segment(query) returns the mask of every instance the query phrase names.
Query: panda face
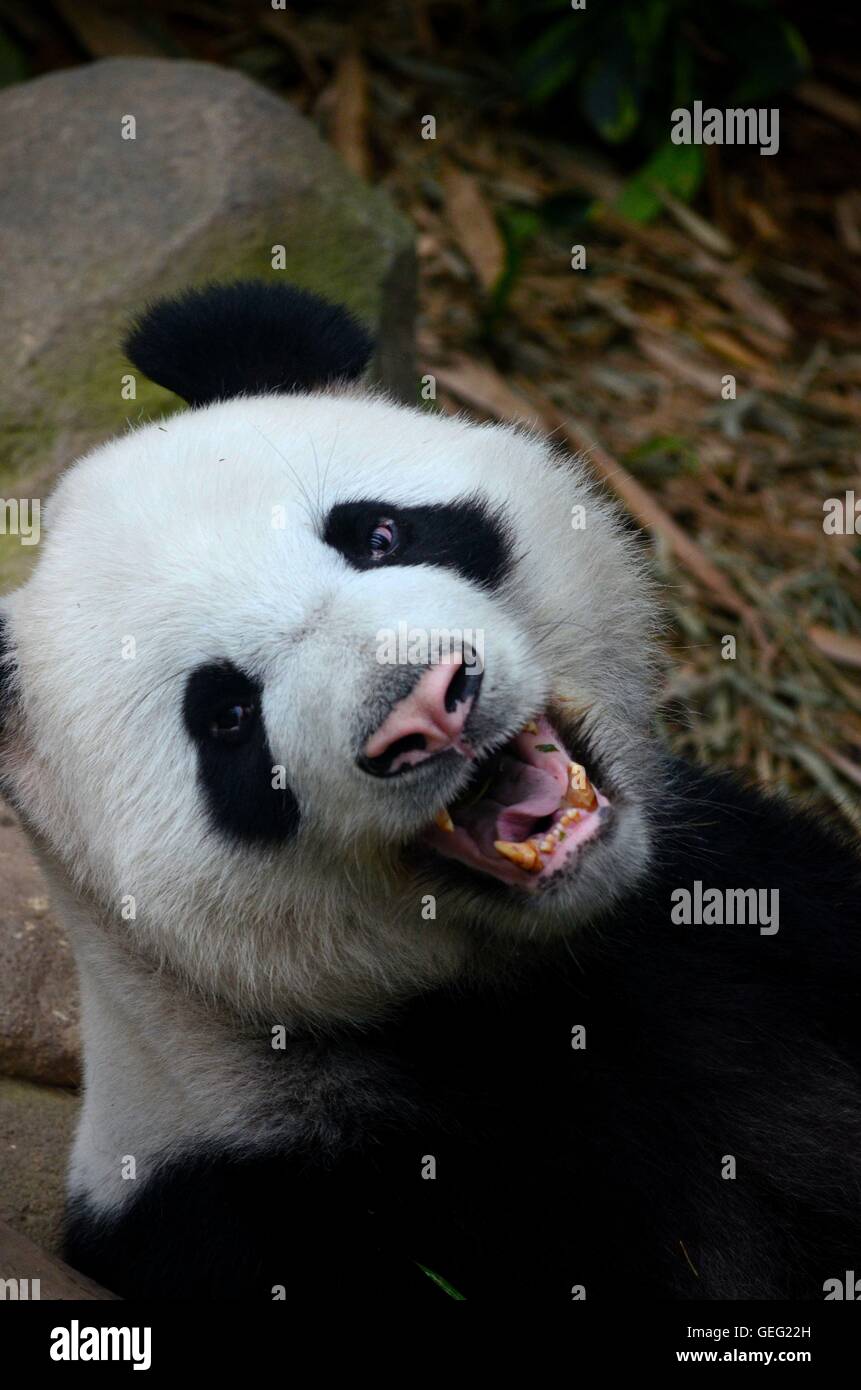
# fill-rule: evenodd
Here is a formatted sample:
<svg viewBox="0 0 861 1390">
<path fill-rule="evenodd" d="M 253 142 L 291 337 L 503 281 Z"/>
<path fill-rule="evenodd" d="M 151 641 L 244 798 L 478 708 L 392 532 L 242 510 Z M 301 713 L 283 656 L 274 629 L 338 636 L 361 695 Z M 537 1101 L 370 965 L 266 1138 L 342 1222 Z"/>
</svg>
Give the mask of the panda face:
<svg viewBox="0 0 861 1390">
<path fill-rule="evenodd" d="M 607 503 L 593 493 L 579 467 L 524 432 L 426 414 L 348 388 L 299 394 L 242 397 L 209 404 L 134 431 L 81 460 L 62 480 L 49 508 L 47 536 L 36 572 L 2 607 L 15 696 L 7 701 L 2 783 L 58 875 L 104 931 L 125 938 L 140 955 L 245 1012 L 332 1019 L 372 1013 L 403 992 L 499 961 L 536 934 L 574 933 L 641 877 L 650 855 L 649 802 L 656 795 L 649 729 L 652 596 Z"/>
</svg>

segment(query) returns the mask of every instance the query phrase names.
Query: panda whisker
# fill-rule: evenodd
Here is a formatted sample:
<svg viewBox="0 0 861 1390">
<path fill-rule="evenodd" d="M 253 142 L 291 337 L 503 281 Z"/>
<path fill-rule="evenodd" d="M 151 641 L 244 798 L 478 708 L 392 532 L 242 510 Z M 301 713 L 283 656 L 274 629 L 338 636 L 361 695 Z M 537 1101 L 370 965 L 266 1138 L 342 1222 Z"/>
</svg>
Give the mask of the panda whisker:
<svg viewBox="0 0 861 1390">
<path fill-rule="evenodd" d="M 186 674 L 189 668 L 185 665 L 171 673 L 143 692 L 129 707 L 131 712 L 137 712 L 141 706 L 154 695 L 159 693 L 166 686 Z"/>
<path fill-rule="evenodd" d="M 315 486 L 316 496 L 315 511 L 318 527 L 322 522 L 321 492 L 320 479 L 320 469 L 319 458 L 313 436 L 309 436 L 314 462 L 315 474 Z"/>
<path fill-rule="evenodd" d="M 288 469 L 306 501 L 307 505 L 304 509 L 312 526 L 316 526 L 313 501 L 301 476 L 273 441 L 256 425 L 252 423 L 252 428 L 277 455 Z"/>
<path fill-rule="evenodd" d="M 336 421 L 334 434 L 322 481 L 320 507 L 322 511 L 322 502 L 325 498 L 329 473 L 339 438 L 340 428 L 340 421 Z"/>
</svg>

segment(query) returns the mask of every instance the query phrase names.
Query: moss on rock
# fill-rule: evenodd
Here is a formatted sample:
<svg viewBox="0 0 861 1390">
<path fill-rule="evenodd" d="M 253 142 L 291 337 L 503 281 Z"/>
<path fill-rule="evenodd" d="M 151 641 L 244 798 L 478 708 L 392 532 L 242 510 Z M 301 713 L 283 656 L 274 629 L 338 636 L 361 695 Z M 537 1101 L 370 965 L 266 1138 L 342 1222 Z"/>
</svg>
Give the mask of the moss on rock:
<svg viewBox="0 0 861 1390">
<path fill-rule="evenodd" d="M 412 326 L 414 269 L 411 231 L 382 191 L 370 188 L 352 175 L 294 108 L 237 73 L 206 64 L 159 59 L 115 59 L 49 75 L 0 92 L 0 163 L 0 237 L 16 275 L 0 317 L 4 340 L 14 346 L 0 372 L 0 498 L 45 498 L 58 473 L 86 451 L 129 426 L 181 407 L 175 397 L 136 374 L 136 399 L 122 399 L 122 377 L 132 370 L 119 348 L 129 321 L 148 301 L 197 285 L 245 278 L 286 279 L 350 307 L 381 339 L 372 375 L 400 396 L 412 398 Z M 23 579 L 39 547 L 21 545 L 19 537 L 0 534 L 0 591 Z M 123 141 L 119 121 L 126 112 L 136 116 L 136 141 Z M 284 247 L 284 269 L 272 268 L 274 247 Z"/>
</svg>

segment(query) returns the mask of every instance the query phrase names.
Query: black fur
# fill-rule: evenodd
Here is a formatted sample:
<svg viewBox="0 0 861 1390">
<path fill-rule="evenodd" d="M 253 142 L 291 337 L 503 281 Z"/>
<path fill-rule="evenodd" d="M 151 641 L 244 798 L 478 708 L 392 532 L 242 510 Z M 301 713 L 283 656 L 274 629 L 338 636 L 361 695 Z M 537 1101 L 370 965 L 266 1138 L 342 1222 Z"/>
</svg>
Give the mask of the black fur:
<svg viewBox="0 0 861 1390">
<path fill-rule="evenodd" d="M 0 611 L 0 736 L 2 734 L 16 697 L 16 680 L 15 665 L 7 621 Z"/>
<path fill-rule="evenodd" d="M 337 504 L 328 512 L 322 538 L 345 557 L 356 569 L 386 568 L 395 565 L 430 564 L 449 567 L 467 579 L 489 589 L 497 587 L 510 571 L 513 556 L 510 529 L 500 515 L 493 513 L 480 498 L 472 498 L 456 503 L 403 507 L 380 501 L 356 501 Z M 367 544 L 370 533 L 381 520 L 395 520 L 400 537 L 397 548 L 383 558 L 375 560 Z"/>
<path fill-rule="evenodd" d="M 11 689 L 11 672 L 9 647 L 5 620 L 0 613 L 0 729 L 2 729 L 4 720 L 4 712 L 8 706 Z"/>
<path fill-rule="evenodd" d="M 283 843 L 297 831 L 300 818 L 298 803 L 290 787 L 273 787 L 273 759 L 262 714 L 262 690 L 260 684 L 228 662 L 213 662 L 197 668 L 187 680 L 182 711 L 185 725 L 198 750 L 198 774 L 213 826 L 228 837 L 245 842 Z M 252 712 L 239 738 L 227 740 L 214 735 L 212 726 L 221 712 L 235 705 L 245 705 Z"/>
<path fill-rule="evenodd" d="M 364 328 L 344 309 L 296 287 L 256 280 L 194 289 L 152 306 L 135 322 L 123 346 L 132 363 L 148 377 L 196 406 L 244 394 L 313 391 L 337 380 L 353 380 L 363 372 L 373 351 L 373 341 Z"/>
<path fill-rule="evenodd" d="M 7 774 L 4 774 L 3 746 L 4 738 L 10 723 L 13 710 L 19 698 L 15 657 L 13 652 L 8 622 L 0 610 L 0 794 L 10 806 L 18 810 L 17 797 Z"/>
<path fill-rule="evenodd" d="M 277 1055 L 261 1035 L 261 1053 L 288 1070 L 313 1051 L 332 1069 L 360 1065 L 378 1076 L 376 1103 L 368 1088 L 332 1088 L 329 1109 L 303 1143 L 255 1159 L 201 1151 L 176 1159 L 136 1195 L 124 1219 L 100 1225 L 83 1202 L 70 1207 L 66 1258 L 125 1296 L 267 1298 L 282 1284 L 289 1296 L 377 1303 L 431 1301 L 447 1296 L 419 1267 L 425 1265 L 473 1301 L 567 1303 L 576 1284 L 593 1300 L 822 1298 L 824 1281 L 858 1268 L 861 1250 L 861 939 L 858 916 L 860 861 L 817 822 L 715 776 L 677 765 L 663 806 L 662 857 L 648 883 L 599 925 L 553 947 L 524 942 L 518 980 L 493 989 L 462 988 L 429 992 L 373 1031 L 299 1039 Z M 780 889 L 780 929 L 770 938 L 753 926 L 673 926 L 670 893 L 699 879 L 709 887 Z M 586 1025 L 586 1050 L 570 1047 L 574 1025 Z M 736 1179 L 720 1176 L 725 1155 L 737 1159 Z M 436 1179 L 420 1176 L 426 1155 L 436 1159 Z"/>
</svg>

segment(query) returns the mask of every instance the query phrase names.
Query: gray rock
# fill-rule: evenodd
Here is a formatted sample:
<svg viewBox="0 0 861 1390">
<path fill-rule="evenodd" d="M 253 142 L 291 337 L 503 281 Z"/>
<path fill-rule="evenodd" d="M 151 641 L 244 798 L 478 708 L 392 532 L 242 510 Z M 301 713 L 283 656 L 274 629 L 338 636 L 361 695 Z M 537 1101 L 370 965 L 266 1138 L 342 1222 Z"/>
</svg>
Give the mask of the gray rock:
<svg viewBox="0 0 861 1390">
<path fill-rule="evenodd" d="M 0 801 L 0 1073 L 60 1085 L 75 1085 L 80 1077 L 79 1000 L 75 967 L 69 943 L 50 909 L 47 889 L 21 830 Z"/>
<path fill-rule="evenodd" d="M 350 173 L 307 120 L 287 103 L 236 72 L 205 63 L 123 57 L 63 71 L 4 89 L 0 97 L 0 260 L 6 268 L 0 325 L 0 497 L 42 497 L 57 472 L 85 450 L 138 419 L 178 404 L 175 397 L 137 377 L 135 401 L 121 398 L 121 377 L 130 370 L 117 347 L 127 321 L 147 300 L 199 283 L 244 277 L 285 278 L 350 306 L 383 340 L 374 375 L 397 394 L 414 400 L 412 353 L 414 266 L 411 230 L 381 190 L 369 187 Z M 23 579 L 37 549 L 0 533 L 0 589 Z M 285 247 L 285 269 L 272 269 L 272 246 Z M 123 139 L 123 119 L 135 120 L 135 139 Z"/>
<path fill-rule="evenodd" d="M 71 1092 L 0 1077 L 0 1219 L 48 1250 L 57 1249 L 64 1198 L 66 1166 L 78 1115 L 78 1100 Z"/>
</svg>

